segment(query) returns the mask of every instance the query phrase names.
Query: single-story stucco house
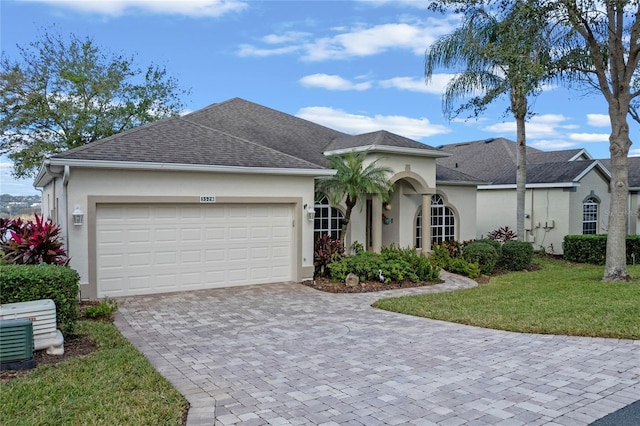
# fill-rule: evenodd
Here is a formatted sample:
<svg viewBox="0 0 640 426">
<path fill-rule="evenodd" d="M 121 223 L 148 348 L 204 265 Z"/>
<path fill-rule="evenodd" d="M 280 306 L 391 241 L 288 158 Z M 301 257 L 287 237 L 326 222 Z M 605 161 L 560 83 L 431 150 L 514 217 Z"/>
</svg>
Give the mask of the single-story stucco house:
<svg viewBox="0 0 640 426">
<path fill-rule="evenodd" d="M 476 189 L 479 181 L 465 173 L 436 163 L 436 159 L 451 155 L 439 149 L 385 131 L 352 136 L 236 97 L 183 116 L 158 121 L 52 156 L 45 161 L 34 183 L 42 190 L 42 213 L 61 226 L 72 267 L 81 274 L 81 298 L 114 297 L 285 281 L 300 281 L 313 278 L 314 238 L 323 233 L 335 234 L 340 226 L 341 206 L 332 206 L 314 197 L 315 180 L 332 176 L 335 171 L 327 169 L 327 156 L 354 151 L 366 151 L 368 160 L 391 167 L 394 190 L 390 202 L 384 206 L 378 197 L 369 196 L 354 210 L 346 241 L 348 247 L 356 241 L 373 251 L 392 245 L 430 250 L 431 244 L 445 239 L 468 240 L 476 237 Z"/>
<path fill-rule="evenodd" d="M 563 254 L 562 243 L 566 235 L 606 233 L 610 206 L 610 173 L 601 161 L 595 160 L 583 149 L 564 150 L 544 152 L 527 146 L 527 178 L 525 208 L 525 222 L 526 238 L 534 247 L 555 254 Z M 505 226 L 516 229 L 516 188 L 517 142 L 502 138 L 491 139 L 447 145 L 439 147 L 452 155 L 437 158 L 437 165 L 460 170 L 486 183 L 478 186 L 477 207 L 477 238 L 485 237 L 489 232 Z"/>
<path fill-rule="evenodd" d="M 628 204 L 629 208 L 628 213 L 628 218 L 629 222 L 628 227 L 628 235 L 636 235 L 640 234 L 640 157 L 628 157 L 628 163 L 629 199 Z M 611 159 L 602 159 L 601 161 L 610 171 L 611 165 Z"/>
</svg>

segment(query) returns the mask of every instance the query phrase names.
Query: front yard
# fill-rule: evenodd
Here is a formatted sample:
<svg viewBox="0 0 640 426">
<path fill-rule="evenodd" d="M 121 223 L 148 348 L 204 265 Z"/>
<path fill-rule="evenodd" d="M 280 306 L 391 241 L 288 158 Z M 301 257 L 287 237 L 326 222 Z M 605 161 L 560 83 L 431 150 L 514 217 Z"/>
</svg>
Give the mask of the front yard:
<svg viewBox="0 0 640 426">
<path fill-rule="evenodd" d="M 0 424 L 6 426 L 29 425 L 121 425 L 125 424 L 146 425 L 182 425 L 188 403 L 151 365 L 143 355 L 124 339 L 112 323 L 103 321 L 79 321 L 77 334 L 87 334 L 97 344 L 97 350 L 87 355 L 72 357 L 54 365 L 39 365 L 36 369 L 12 379 L 0 381 Z"/>
<path fill-rule="evenodd" d="M 574 264 L 554 259 L 538 258 L 534 261 L 540 265 L 539 270 L 508 273 L 492 277 L 489 283 L 471 289 L 447 293 L 430 294 L 384 299 L 377 302 L 373 305 L 381 309 L 446 321 L 497 329 L 519 332 L 632 339 L 640 339 L 640 265 L 628 266 L 629 274 L 637 280 L 629 283 L 601 283 L 603 267 L 581 264 Z"/>
</svg>

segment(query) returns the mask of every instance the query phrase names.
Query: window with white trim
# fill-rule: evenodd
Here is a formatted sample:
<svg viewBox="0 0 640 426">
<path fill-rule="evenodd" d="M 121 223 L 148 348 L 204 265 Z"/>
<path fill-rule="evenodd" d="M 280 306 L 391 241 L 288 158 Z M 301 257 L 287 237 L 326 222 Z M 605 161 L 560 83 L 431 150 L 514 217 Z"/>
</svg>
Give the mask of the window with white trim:
<svg viewBox="0 0 640 426">
<path fill-rule="evenodd" d="M 445 205 L 443 197 L 437 194 L 431 197 L 431 245 L 439 244 L 448 240 L 455 240 L 455 216 L 453 210 Z M 422 209 L 421 206 L 416 218 L 416 248 L 422 248 Z"/>
<path fill-rule="evenodd" d="M 314 241 L 316 241 L 323 236 L 321 235 L 328 234 L 333 239 L 338 239 L 344 218 L 343 212 L 331 206 L 326 196 L 324 196 L 313 205 L 315 210 L 314 227 Z"/>
<path fill-rule="evenodd" d="M 591 196 L 583 201 L 583 209 L 582 232 L 584 234 L 597 234 L 598 230 L 598 220 L 599 200 L 595 197 Z"/>
</svg>

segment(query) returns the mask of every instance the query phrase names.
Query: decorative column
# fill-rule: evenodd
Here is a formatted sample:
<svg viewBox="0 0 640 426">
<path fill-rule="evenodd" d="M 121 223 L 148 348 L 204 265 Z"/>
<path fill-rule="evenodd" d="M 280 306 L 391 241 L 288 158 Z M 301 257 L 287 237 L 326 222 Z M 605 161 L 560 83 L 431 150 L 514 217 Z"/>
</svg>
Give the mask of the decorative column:
<svg viewBox="0 0 640 426">
<path fill-rule="evenodd" d="M 432 194 L 422 194 L 422 253 L 427 254 L 431 252 L 431 200 Z"/>
<path fill-rule="evenodd" d="M 372 239 L 371 243 L 373 252 L 377 253 L 381 253 L 382 241 L 382 203 L 380 197 L 377 195 L 372 195 L 372 218 L 371 222 L 372 232 Z"/>
</svg>

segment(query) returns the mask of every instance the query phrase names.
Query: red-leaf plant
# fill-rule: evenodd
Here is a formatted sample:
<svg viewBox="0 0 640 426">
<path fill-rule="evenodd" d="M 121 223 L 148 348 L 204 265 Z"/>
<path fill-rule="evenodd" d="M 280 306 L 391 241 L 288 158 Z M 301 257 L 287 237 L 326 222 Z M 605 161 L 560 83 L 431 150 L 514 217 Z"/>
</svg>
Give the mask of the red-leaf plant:
<svg viewBox="0 0 640 426">
<path fill-rule="evenodd" d="M 62 265 L 68 265 L 69 259 L 61 241 L 60 228 L 50 220 L 45 220 L 36 214 L 35 221 L 23 221 L 19 219 L 0 219 L 0 249 L 3 253 L 2 259 L 12 264 L 39 264 L 44 263 Z"/>
</svg>

